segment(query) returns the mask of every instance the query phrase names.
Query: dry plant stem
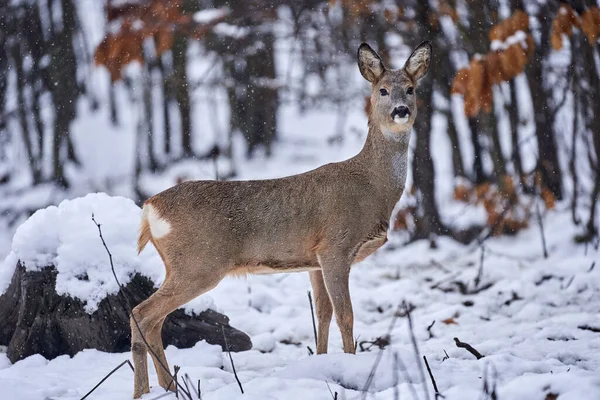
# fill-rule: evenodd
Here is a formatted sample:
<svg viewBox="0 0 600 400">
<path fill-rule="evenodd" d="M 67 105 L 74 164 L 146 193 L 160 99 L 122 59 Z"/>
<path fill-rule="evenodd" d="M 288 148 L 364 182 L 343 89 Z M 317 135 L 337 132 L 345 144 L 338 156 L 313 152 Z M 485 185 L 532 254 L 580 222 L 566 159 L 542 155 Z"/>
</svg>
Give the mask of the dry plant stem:
<svg viewBox="0 0 600 400">
<path fill-rule="evenodd" d="M 456 336 L 454 340 L 457 347 L 466 349 L 468 351 L 478 359 L 485 357 L 480 353 L 468 343 L 461 342 Z"/>
<path fill-rule="evenodd" d="M 478 287 L 481 281 L 481 279 L 483 271 L 485 252 L 485 247 L 482 243 L 481 246 L 481 253 L 480 264 L 478 272 L 476 277 L 474 281 L 476 289 Z"/>
<path fill-rule="evenodd" d="M 180 369 L 181 368 L 177 365 L 174 365 L 174 381 L 177 386 L 178 380 L 178 373 Z M 176 387 L 175 395 L 178 400 L 179 397 L 179 392 Z"/>
<path fill-rule="evenodd" d="M 420 361 L 420 354 L 418 346 L 414 332 L 413 321 L 412 323 L 411 313 L 409 305 L 405 302 L 403 302 L 404 307 L 406 316 L 408 321 L 409 329 L 410 336 L 413 347 L 414 352 L 417 365 L 419 365 L 419 373 L 421 381 L 423 385 L 423 389 L 427 399 L 429 398 L 429 394 L 426 383 L 423 367 Z"/>
<path fill-rule="evenodd" d="M 314 336 L 315 344 L 315 348 L 317 348 L 317 329 L 315 319 L 314 311 L 311 293 L 310 291 L 307 291 L 308 298 L 310 306 L 312 321 Z"/>
<path fill-rule="evenodd" d="M 398 366 L 400 367 L 400 371 L 402 372 L 403 377 L 407 383 L 410 383 L 410 377 L 407 371 L 407 369 L 400 356 L 398 356 Z M 409 384 L 409 389 L 411 393 L 411 397 L 416 400 L 420 400 L 420 398 L 417 393 L 416 390 L 412 384 Z"/>
<path fill-rule="evenodd" d="M 541 236 L 543 249 L 543 254 L 545 259 L 548 258 L 548 254 L 546 246 L 546 242 L 545 237 L 543 223 L 541 214 L 539 206 L 539 203 L 536 202 L 536 210 L 538 222 L 540 229 Z"/>
<path fill-rule="evenodd" d="M 239 379 L 237 374 L 233 360 L 229 346 L 225 333 L 224 328 L 222 325 L 222 330 L 223 336 L 228 354 L 229 356 L 233 372 L 236 380 L 239 386 L 241 393 L 244 394 L 244 390 L 243 389 L 242 384 Z"/>
<path fill-rule="evenodd" d="M 132 308 L 128 300 L 123 293 L 126 289 L 119 281 L 116 275 L 112 255 L 103 237 L 101 226 L 95 219 L 94 214 L 92 214 L 92 220 L 97 227 L 101 241 L 108 255 L 112 273 L 115 280 L 120 289 L 118 293 L 122 299 L 121 305 L 124 309 L 126 313 L 130 315 L 135 324 L 140 335 L 149 352 L 157 359 L 160 366 L 165 371 L 174 379 L 169 370 L 156 355 L 149 345 L 139 326 L 138 322 L 134 315 L 130 311 Z M 180 385 L 175 382 L 178 389 L 181 389 L 187 399 L 192 400 L 192 396 Z"/>
<path fill-rule="evenodd" d="M 381 348 L 372 367 L 366 382 L 362 390 L 361 399 L 365 400 L 370 386 L 373 380 L 377 369 L 382 357 L 383 353 L 383 348 Z M 394 314 L 391 322 L 387 332 L 387 336 L 391 336 L 391 332 L 394 326 L 399 315 L 401 305 L 399 305 L 396 310 Z"/>
<path fill-rule="evenodd" d="M 394 370 L 394 392 L 393 390 L 394 395 L 393 399 L 395 400 L 399 400 L 399 391 L 398 386 L 399 382 L 398 369 L 398 356 L 397 352 L 394 352 L 394 362 L 393 366 Z"/>
<path fill-rule="evenodd" d="M 134 371 L 134 369 L 132 365 L 129 360 L 125 360 L 111 371 L 93 388 L 80 399 L 80 400 L 84 400 L 85 399 L 92 393 L 105 381 L 114 373 L 124 365 L 127 364 L 129 365 L 132 371 Z"/>
<path fill-rule="evenodd" d="M 426 356 L 422 356 L 424 361 L 433 386 L 436 399 L 439 397 L 444 397 L 439 391 L 434 377 L 427 359 Z"/>
</svg>

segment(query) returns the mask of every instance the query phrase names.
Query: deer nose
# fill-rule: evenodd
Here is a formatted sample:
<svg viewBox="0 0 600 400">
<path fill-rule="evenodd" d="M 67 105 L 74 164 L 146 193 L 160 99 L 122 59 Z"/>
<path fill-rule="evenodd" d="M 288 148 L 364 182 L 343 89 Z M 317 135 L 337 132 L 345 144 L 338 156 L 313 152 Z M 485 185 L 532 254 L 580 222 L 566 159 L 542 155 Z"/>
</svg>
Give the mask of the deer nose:
<svg viewBox="0 0 600 400">
<path fill-rule="evenodd" d="M 398 106 L 393 109 L 391 116 L 393 120 L 397 115 L 400 118 L 405 118 L 409 116 L 410 114 L 408 107 L 404 106 Z"/>
</svg>

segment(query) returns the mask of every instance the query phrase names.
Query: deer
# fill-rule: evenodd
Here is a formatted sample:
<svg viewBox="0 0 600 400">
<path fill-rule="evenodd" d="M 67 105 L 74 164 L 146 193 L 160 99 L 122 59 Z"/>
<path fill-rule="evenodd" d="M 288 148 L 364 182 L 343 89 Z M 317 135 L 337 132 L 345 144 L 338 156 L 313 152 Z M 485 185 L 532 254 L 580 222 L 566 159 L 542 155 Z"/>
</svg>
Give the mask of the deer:
<svg viewBox="0 0 600 400">
<path fill-rule="evenodd" d="M 407 161 L 410 135 L 417 113 L 416 87 L 429 69 L 433 47 L 427 40 L 416 47 L 401 69 L 387 69 L 379 56 L 366 42 L 360 45 L 357 56 L 360 73 L 371 85 L 368 116 L 368 134 L 362 150 L 355 156 L 344 161 L 326 164 L 309 172 L 277 179 L 237 181 L 189 181 L 178 184 L 148 199 L 143 205 L 138 246 L 138 254 L 151 241 L 165 265 L 165 279 L 155 293 L 131 310 L 131 346 L 134 365 L 134 399 L 149 392 L 147 353 L 151 354 L 160 386 L 168 390 L 175 390 L 175 385 L 166 360 L 161 335 L 162 324 L 168 314 L 200 295 L 214 288 L 224 277 L 308 271 L 314 295 L 318 327 L 316 353 L 327 353 L 330 323 L 334 313 L 341 334 L 344 353 L 355 353 L 353 330 L 354 318 L 349 289 L 349 276 L 352 265 L 361 261 L 385 244 L 391 215 L 404 190 L 407 172 Z"/>
</svg>

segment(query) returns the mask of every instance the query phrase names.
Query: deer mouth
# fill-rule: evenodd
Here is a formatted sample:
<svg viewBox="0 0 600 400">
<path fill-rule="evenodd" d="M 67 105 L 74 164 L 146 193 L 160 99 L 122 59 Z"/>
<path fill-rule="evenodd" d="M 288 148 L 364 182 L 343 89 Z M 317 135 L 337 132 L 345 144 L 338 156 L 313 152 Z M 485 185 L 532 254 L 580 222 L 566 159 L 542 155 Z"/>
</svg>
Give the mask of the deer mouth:
<svg viewBox="0 0 600 400">
<path fill-rule="evenodd" d="M 397 124 L 405 124 L 409 121 L 410 113 L 410 112 L 406 106 L 401 106 L 399 107 L 395 107 L 392 112 L 391 115 L 392 120 Z"/>
<path fill-rule="evenodd" d="M 396 115 L 393 117 L 393 121 L 397 124 L 405 124 L 409 121 L 409 117 L 408 116 L 402 117 L 398 116 L 400 115 Z"/>
</svg>

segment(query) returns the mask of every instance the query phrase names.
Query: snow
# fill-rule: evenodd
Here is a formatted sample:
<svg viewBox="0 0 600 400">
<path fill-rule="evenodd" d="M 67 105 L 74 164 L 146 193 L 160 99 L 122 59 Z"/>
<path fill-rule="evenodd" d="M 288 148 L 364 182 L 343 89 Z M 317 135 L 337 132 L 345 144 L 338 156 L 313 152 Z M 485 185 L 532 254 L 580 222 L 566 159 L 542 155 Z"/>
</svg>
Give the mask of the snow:
<svg viewBox="0 0 600 400">
<path fill-rule="evenodd" d="M 193 16 L 194 22 L 200 23 L 207 24 L 215 20 L 223 17 L 232 11 L 228 8 L 219 8 L 217 9 L 208 9 L 196 12 Z"/>
<path fill-rule="evenodd" d="M 600 251 L 571 242 L 575 233 L 566 204 L 560 203 L 543 217 L 549 257 L 543 258 L 539 228 L 534 224 L 514 237 L 491 238 L 485 242 L 482 280 L 477 288 L 474 283 L 480 266 L 481 250 L 478 245 L 464 246 L 445 238 L 437 238 L 434 250 L 426 240 L 405 245 L 402 235 L 390 234 L 389 244 L 351 270 L 350 281 L 357 342 L 370 341 L 387 334 L 395 310 L 404 299 L 415 307 L 412 316 L 420 354 L 426 356 L 441 392 L 448 400 L 480 399 L 485 378 L 498 389 L 498 399 L 544 399 L 548 393 L 559 394 L 559 399 L 600 399 L 600 317 Z M 200 342 L 190 349 L 166 348 L 169 365 L 180 365 L 193 382 L 200 380 L 204 399 L 332 399 L 329 388 L 341 399 L 359 399 L 379 351 L 376 347 L 353 356 L 341 354 L 341 338 L 334 320 L 330 328 L 329 355 L 309 356 L 307 348 L 315 349 L 311 316 L 306 293 L 311 287 L 306 273 L 224 279 L 214 290 L 186 305 L 185 310 L 198 312 L 211 306 L 228 315 L 231 325 L 251 335 L 254 349 L 232 355 L 246 394 L 241 395 L 226 355 L 219 347 Z M 137 257 L 135 249 L 140 210 L 130 199 L 95 193 L 37 211 L 15 234 L 8 257 L 0 266 L 0 293 L 6 289 L 19 258 L 30 271 L 52 264 L 58 268 L 57 291 L 86 301 L 86 311 L 93 312 L 101 298 L 118 290 L 91 214 L 101 225 L 121 283 L 126 283 L 136 271 L 148 276 L 159 286 L 164 273 L 162 263 L 151 244 Z M 99 97 L 101 110 L 92 114 L 86 101 L 78 104 L 78 117 L 73 123 L 74 140 L 84 165 L 78 170 L 67 171 L 75 189 L 64 195 L 45 185 L 29 192 L 0 196 L 2 207 L 18 202 L 32 210 L 95 190 L 133 197 L 131 172 L 134 164 L 136 112 L 120 84 L 116 88 L 117 106 L 123 110 L 117 127 L 108 123 L 107 93 L 108 75 L 104 69 L 93 69 L 89 88 Z M 331 144 L 328 139 L 338 132 L 338 111 L 328 104 L 305 112 L 286 102 L 279 110 L 279 141 L 275 143 L 272 157 L 246 160 L 243 139 L 234 135 L 233 148 L 238 180 L 272 178 L 301 172 L 355 155 L 364 142 L 367 126 L 359 93 L 366 93 L 366 85 L 355 68 L 347 86 L 357 101 L 349 103 L 341 142 Z M 12 365 L 0 352 L 0 399 L 79 399 L 131 353 L 111 354 L 86 349 L 73 357 L 63 356 L 48 361 L 37 354 Z M 414 352 L 406 318 L 400 317 L 396 321 L 367 397 L 382 400 L 400 398 L 433 397 L 430 380 Z M 432 156 L 437 173 L 436 192 L 443 221 L 465 227 L 486 217 L 481 208 L 464 206 L 452 200 L 452 167 L 446 130 L 442 116 L 433 119 Z M 214 96 L 218 111 L 209 109 L 202 101 L 194 101 L 193 117 L 207 122 L 218 112 L 216 124 L 204 124 L 194 143 L 199 154 L 228 132 L 225 92 L 199 89 L 193 97 Z M 214 179 L 215 167 L 211 162 L 184 160 L 155 175 L 143 175 L 140 184 L 145 193 L 156 193 L 174 184 L 177 178 Z M 126 365 L 99 387 L 89 399 L 131 399 L 134 375 Z M 278 69 L 293 79 L 304 65 L 284 52 L 292 48 L 291 41 L 278 40 Z M 199 52 L 190 60 L 190 78 L 201 79 L 214 62 Z M 100 42 L 104 21 L 92 12 L 85 20 L 91 47 Z M 462 112 L 454 112 L 461 124 L 458 129 L 467 167 L 471 164 L 468 129 Z M 538 158 L 529 130 L 520 129 L 521 138 L 531 147 L 522 152 L 526 163 L 533 165 Z M 217 34 L 236 37 L 248 35 L 245 29 L 221 22 L 216 27 Z M 486 356 L 479 360 L 453 343 L 454 336 L 470 344 Z M 143 398 L 152 399 L 164 393 L 157 385 L 156 374 L 149 360 L 152 393 Z M 222 175 L 231 167 L 228 160 L 219 160 L 218 169 Z M 458 290 L 461 283 L 470 292 L 487 287 L 476 294 L 461 294 Z M 0 252 L 5 256 L 5 230 L 2 225 Z M 407 368 L 395 368 L 395 352 Z M 307 81 L 316 91 L 322 89 L 314 78 Z M 452 109 L 462 110 L 461 102 L 453 98 Z M 91 0 L 86 0 L 87 7 L 101 7 Z M 532 111 L 520 108 L 523 118 Z M 160 113 L 156 113 L 155 123 L 160 125 Z M 521 43 L 521 35 L 510 39 Z M 521 87 L 518 96 L 528 95 Z"/>
<path fill-rule="evenodd" d="M 543 399 L 548 392 L 566 399 L 600 399 L 600 334 L 592 330 L 600 328 L 600 269 L 591 263 L 600 261 L 600 251 L 567 240 L 575 234 L 566 211 L 547 213 L 544 223 L 549 258 L 544 259 L 538 226 L 533 226 L 514 237 L 491 238 L 485 244 L 481 283 L 473 284 L 480 268 L 481 250 L 477 245 L 464 246 L 445 238 L 438 238 L 436 250 L 426 240 L 404 245 L 395 237 L 385 247 L 353 268 L 350 283 L 358 344 L 386 335 L 395 312 L 403 299 L 413 305 L 412 318 L 420 355 L 426 355 L 441 392 L 448 399 L 480 399 L 484 377 L 497 387 L 498 399 Z M 326 383 L 342 398 L 358 399 L 380 350 L 376 349 L 351 355 L 341 354 L 341 338 L 334 321 L 330 330 L 329 355 L 308 355 L 307 346 L 314 350 L 314 340 L 308 299 L 309 281 L 306 273 L 224 279 L 210 294 L 219 309 L 230 317 L 232 325 L 250 334 L 255 348 L 232 355 L 246 394 L 240 393 L 227 356 L 219 347 L 201 342 L 191 349 L 166 348 L 170 365 L 180 365 L 195 383 L 200 379 L 204 399 L 231 399 L 332 398 Z M 36 260 L 62 260 L 65 230 L 78 228 L 82 237 L 79 252 L 87 254 L 97 270 L 107 267 L 90 215 L 92 210 L 104 229 L 108 245 L 114 255 L 117 273 L 126 280 L 126 272 L 142 266 L 129 260 L 130 253 L 117 238 L 133 247 L 134 234 L 121 232 L 135 227 L 140 210 L 125 199 L 96 194 L 38 212 L 19 230 L 16 239 L 28 234 L 43 236 L 33 228 L 43 221 L 55 222 L 58 215 L 64 216 L 57 235 L 37 246 L 17 244 L 18 253 L 35 260 L 33 249 L 44 249 Z M 116 365 L 131 357 L 130 353 L 110 354 L 88 349 L 72 357 L 63 356 L 49 361 L 37 355 L 11 365 L 0 353 L 0 382 L 5 398 L 34 399 L 79 399 Z M 425 390 L 433 394 L 427 373 L 421 376 L 422 360 L 415 355 L 406 318 L 400 315 L 390 333 L 390 345 L 385 348 L 370 389 L 372 399 L 393 399 L 396 389 L 402 398 L 413 398 L 413 390 L 422 398 Z M 126 365 L 105 382 L 90 398 L 101 399 L 130 399 L 132 392 L 132 373 Z M 470 344 L 485 356 L 480 360 L 454 345 L 453 337 Z M 151 393 L 143 398 L 150 399 L 162 394 L 150 361 Z M 395 368 L 394 355 L 398 355 L 407 371 Z M 458 281 L 472 294 L 460 294 Z M 77 224 L 71 219 L 77 216 L 85 223 Z"/>
<path fill-rule="evenodd" d="M 121 284 L 127 284 L 136 272 L 148 277 L 158 284 L 163 281 L 164 273 L 161 261 L 156 251 L 145 251 L 138 257 L 135 246 L 141 213 L 141 209 L 129 199 L 121 197 L 111 197 L 103 193 L 94 193 L 81 198 L 63 201 L 57 206 L 51 206 L 37 211 L 23 224 L 19 227 L 13 239 L 11 252 L 3 263 L 0 279 L 0 294 L 6 290 L 18 259 L 29 272 L 52 265 L 56 267 L 57 273 L 56 291 L 60 294 L 69 295 L 86 303 L 85 310 L 91 314 L 97 309 L 99 302 L 109 294 L 117 294 L 118 286 L 113 277 L 107 252 L 99 237 L 98 230 L 92 219 L 92 214 L 102 228 L 104 238 L 113 256 L 116 274 Z"/>
</svg>

